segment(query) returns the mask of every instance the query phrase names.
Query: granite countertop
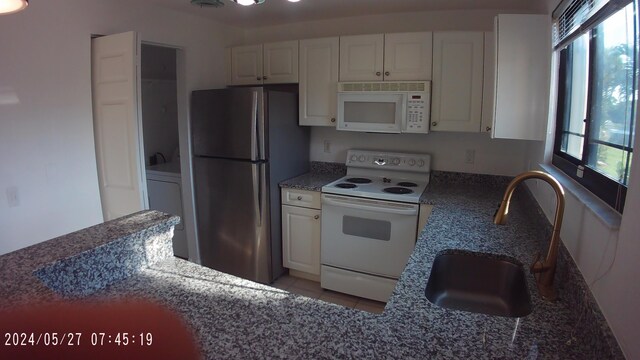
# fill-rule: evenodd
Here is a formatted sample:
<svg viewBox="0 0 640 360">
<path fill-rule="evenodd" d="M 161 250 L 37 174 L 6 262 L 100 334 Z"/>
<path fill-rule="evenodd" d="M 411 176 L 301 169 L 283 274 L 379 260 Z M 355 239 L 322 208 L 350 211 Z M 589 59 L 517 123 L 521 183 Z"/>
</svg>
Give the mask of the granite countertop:
<svg viewBox="0 0 640 360">
<path fill-rule="evenodd" d="M 37 276 L 38 271 L 54 270 L 61 265 L 66 269 L 62 271 L 75 271 L 84 276 L 81 272 L 89 272 L 88 276 L 99 276 L 103 285 L 107 282 L 122 280 L 114 276 L 126 277 L 134 273 L 141 265 L 149 260 L 146 256 L 155 256 L 155 254 L 149 254 L 145 248 L 154 242 L 150 237 L 160 231 L 165 231 L 179 222 L 179 217 L 155 211 L 143 211 L 77 231 L 0 256 L 0 308 L 22 303 L 54 300 L 62 297 L 44 284 Z M 100 261 L 109 263 L 105 269 L 79 269 L 78 265 L 86 267 L 100 265 Z M 84 264 L 73 264 L 64 260 L 75 259 L 82 260 Z M 122 265 L 123 261 L 127 263 L 119 269 L 114 269 L 114 266 Z M 125 255 L 120 252 L 124 249 L 128 250 Z M 108 274 L 105 270 L 117 270 Z M 156 253 L 163 253 L 159 249 L 155 248 Z M 84 284 L 89 286 L 94 284 Z"/>
<path fill-rule="evenodd" d="M 289 188 L 305 190 L 312 191 L 321 191 L 322 187 L 327 184 L 334 181 L 343 176 L 343 174 L 325 173 L 314 173 L 310 172 L 297 177 L 280 182 L 279 184 L 281 188 Z"/>
<path fill-rule="evenodd" d="M 305 174 L 280 182 L 279 185 L 282 188 L 289 188 L 313 191 L 320 191 L 323 186 L 338 179 L 346 174 L 346 167 L 344 164 L 336 163 L 311 162 L 311 171 Z"/>
<path fill-rule="evenodd" d="M 180 313 L 192 328 L 206 358 L 355 358 L 359 359 L 398 358 L 546 358 L 581 359 L 619 358 L 623 357 L 592 297 L 577 294 L 586 287 L 570 258 L 561 255 L 556 280 L 560 297 L 559 301 L 552 303 L 541 301 L 531 275 L 526 276 L 534 308 L 532 314 L 519 319 L 485 315 L 446 309 L 431 304 L 423 295 L 434 258 L 440 252 L 449 249 L 460 249 L 512 256 L 527 266 L 536 252 L 547 250 L 549 226 L 525 192 L 515 194 L 507 226 L 497 226 L 492 223 L 492 216 L 504 190 L 503 184 L 469 183 L 460 184 L 432 181 L 424 196 L 434 204 L 433 212 L 383 313 L 378 315 L 351 309 L 298 295 L 215 271 L 177 258 L 170 258 L 147 266 L 134 275 L 108 286 L 89 297 L 103 299 L 130 297 L 143 297 L 162 303 Z M 7 264 L 0 256 L 0 264 Z"/>
</svg>

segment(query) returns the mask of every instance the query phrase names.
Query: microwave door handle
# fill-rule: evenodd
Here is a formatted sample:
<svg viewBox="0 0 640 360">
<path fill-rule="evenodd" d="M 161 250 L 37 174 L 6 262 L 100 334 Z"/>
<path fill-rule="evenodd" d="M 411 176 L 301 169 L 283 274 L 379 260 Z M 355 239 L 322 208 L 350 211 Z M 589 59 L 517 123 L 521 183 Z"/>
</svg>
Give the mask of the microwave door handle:
<svg viewBox="0 0 640 360">
<path fill-rule="evenodd" d="M 407 129 L 407 115 L 408 117 L 407 110 L 407 100 L 408 102 L 407 96 L 403 96 L 402 98 L 401 105 L 401 123 L 400 128 L 401 126 L 401 132 L 405 132 Z"/>
<path fill-rule="evenodd" d="M 419 214 L 417 208 L 410 206 L 404 208 L 398 207 L 387 207 L 383 204 L 378 202 L 372 202 L 369 204 L 360 203 L 356 203 L 348 201 L 342 201 L 336 198 L 325 196 L 323 199 L 323 204 L 331 205 L 360 210 L 366 210 L 374 212 L 394 214 L 401 215 L 415 215 Z"/>
</svg>

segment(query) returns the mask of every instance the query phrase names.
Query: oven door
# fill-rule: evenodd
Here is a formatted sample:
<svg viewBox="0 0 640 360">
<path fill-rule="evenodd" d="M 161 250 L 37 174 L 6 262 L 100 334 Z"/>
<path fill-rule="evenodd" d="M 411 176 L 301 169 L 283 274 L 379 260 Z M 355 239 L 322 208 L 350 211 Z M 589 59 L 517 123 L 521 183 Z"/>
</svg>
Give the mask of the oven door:
<svg viewBox="0 0 640 360">
<path fill-rule="evenodd" d="M 322 194 L 321 264 L 345 269 L 397 279 L 402 272 L 415 246 L 417 224 L 419 208 L 418 204 L 411 204 L 326 194 Z"/>
</svg>

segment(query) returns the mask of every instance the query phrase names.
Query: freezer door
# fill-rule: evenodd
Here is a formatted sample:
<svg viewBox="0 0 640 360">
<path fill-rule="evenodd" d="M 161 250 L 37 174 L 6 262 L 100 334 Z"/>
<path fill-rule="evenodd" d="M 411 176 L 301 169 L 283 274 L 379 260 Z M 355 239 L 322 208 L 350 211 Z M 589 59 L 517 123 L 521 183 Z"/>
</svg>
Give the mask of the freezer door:
<svg viewBox="0 0 640 360">
<path fill-rule="evenodd" d="M 202 156 L 249 160 L 264 160 L 264 154 L 260 149 L 264 147 L 264 115 L 263 88 L 229 88 L 222 89 L 193 91 L 191 99 L 191 132 L 194 156 Z"/>
<path fill-rule="evenodd" d="M 262 283 L 268 283 L 272 280 L 270 231 L 266 175 L 266 164 L 220 159 L 195 157 L 193 162 L 198 239 L 202 265 L 227 273 Z"/>
</svg>

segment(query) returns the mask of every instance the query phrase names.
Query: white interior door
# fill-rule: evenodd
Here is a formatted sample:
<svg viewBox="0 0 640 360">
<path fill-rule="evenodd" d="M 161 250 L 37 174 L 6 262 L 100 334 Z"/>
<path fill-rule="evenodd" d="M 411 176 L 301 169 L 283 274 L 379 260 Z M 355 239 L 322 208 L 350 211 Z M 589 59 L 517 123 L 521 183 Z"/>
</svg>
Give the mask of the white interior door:
<svg viewBox="0 0 640 360">
<path fill-rule="evenodd" d="M 104 221 L 109 220 L 148 208 L 148 202 L 146 194 L 144 164 L 142 146 L 142 131 L 139 106 L 139 51 L 140 47 L 135 31 L 92 39 L 92 88 L 95 144 L 100 192 Z"/>
</svg>

